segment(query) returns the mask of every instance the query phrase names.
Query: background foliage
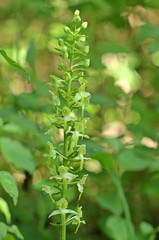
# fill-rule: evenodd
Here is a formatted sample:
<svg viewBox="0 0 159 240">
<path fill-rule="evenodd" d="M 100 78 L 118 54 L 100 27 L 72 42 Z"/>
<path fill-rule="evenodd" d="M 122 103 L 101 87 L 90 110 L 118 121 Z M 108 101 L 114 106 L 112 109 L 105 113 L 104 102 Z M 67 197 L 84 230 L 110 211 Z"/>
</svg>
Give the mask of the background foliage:
<svg viewBox="0 0 159 240">
<path fill-rule="evenodd" d="M 0 48 L 6 51 L 8 55 L 26 69 L 30 76 L 30 81 L 24 70 L 11 67 L 4 58 L 0 56 L 0 169 L 0 180 L 1 184 L 0 193 L 1 198 L 7 202 L 9 207 L 6 213 L 11 213 L 11 222 L 18 226 L 25 239 L 33 240 L 38 239 L 59 239 L 59 229 L 54 230 L 49 224 L 48 215 L 52 209 L 51 203 L 47 196 L 41 190 L 48 177 L 46 163 L 43 155 L 46 151 L 48 136 L 44 134 L 47 128 L 48 118 L 52 114 L 49 103 L 48 88 L 49 74 L 59 74 L 57 70 L 58 54 L 56 50 L 58 38 L 63 36 L 63 26 L 70 23 L 74 10 L 79 9 L 83 20 L 88 21 L 89 25 L 87 34 L 90 47 L 91 66 L 89 70 L 89 77 L 88 90 L 92 93 L 91 103 L 86 112 L 90 119 L 86 133 L 91 136 L 91 141 L 86 142 L 88 149 L 87 153 L 92 159 L 86 163 L 84 171 L 89 174 L 82 202 L 84 215 L 87 224 L 81 227 L 76 239 L 90 240 L 105 239 L 123 240 L 134 239 L 146 240 L 159 239 L 156 234 L 159 226 L 159 196 L 158 192 L 159 180 L 159 156 L 158 135 L 159 126 L 158 121 L 159 113 L 158 96 L 159 84 L 159 4 L 158 0 L 143 1 L 71 0 L 27 0 L 0 0 L 0 19 L 1 29 Z M 13 176 L 18 185 L 19 194 L 18 203 L 16 207 L 12 202 L 11 196 L 16 204 L 17 198 L 4 183 L 4 172 L 8 179 Z M 3 208 L 0 201 L 0 222 L 9 222 Z M 5 239 L 15 239 L 12 233 L 19 238 L 19 233 L 11 231 Z M 70 201 L 76 201 L 76 193 L 73 189 L 70 193 Z M 70 228 L 70 240 L 75 238 Z M 10 173 L 9 177 L 6 172 Z"/>
</svg>

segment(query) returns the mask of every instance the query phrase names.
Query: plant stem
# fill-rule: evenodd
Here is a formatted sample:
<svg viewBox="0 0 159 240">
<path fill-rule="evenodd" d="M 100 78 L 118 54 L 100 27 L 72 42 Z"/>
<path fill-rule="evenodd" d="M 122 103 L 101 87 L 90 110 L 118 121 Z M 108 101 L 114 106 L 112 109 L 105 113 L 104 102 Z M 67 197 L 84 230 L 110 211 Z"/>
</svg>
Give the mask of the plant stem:
<svg viewBox="0 0 159 240">
<path fill-rule="evenodd" d="M 61 225 L 62 223 L 61 230 L 61 240 L 66 240 L 66 214 L 65 213 L 61 213 Z"/>
<path fill-rule="evenodd" d="M 113 171 L 106 169 L 108 170 L 106 170 L 108 174 L 112 180 L 112 181 L 114 184 L 118 192 L 121 203 L 121 205 L 122 205 L 126 220 L 127 226 L 127 230 L 129 235 L 129 239 L 132 240 L 136 240 L 135 232 L 134 231 L 132 222 L 131 217 L 131 216 L 127 200 L 121 184 L 119 177 L 115 175 Z"/>
<path fill-rule="evenodd" d="M 61 228 L 61 240 L 66 240 L 66 213 L 64 212 L 62 213 L 61 214 L 61 225 L 62 223 Z M 62 194 L 62 198 L 66 199 L 67 197 L 67 182 L 65 178 L 63 178 Z M 64 132 L 64 148 L 65 156 L 67 156 L 67 139 L 66 132 Z"/>
</svg>

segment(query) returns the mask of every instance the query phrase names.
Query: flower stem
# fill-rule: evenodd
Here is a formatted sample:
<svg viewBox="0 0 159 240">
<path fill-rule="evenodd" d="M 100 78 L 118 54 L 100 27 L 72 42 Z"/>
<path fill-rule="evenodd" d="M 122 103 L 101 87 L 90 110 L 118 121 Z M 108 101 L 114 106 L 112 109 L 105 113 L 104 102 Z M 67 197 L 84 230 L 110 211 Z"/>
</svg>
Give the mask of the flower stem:
<svg viewBox="0 0 159 240">
<path fill-rule="evenodd" d="M 61 224 L 62 222 L 61 229 L 61 240 L 66 240 L 66 215 L 67 214 L 63 213 L 61 215 Z"/>
</svg>

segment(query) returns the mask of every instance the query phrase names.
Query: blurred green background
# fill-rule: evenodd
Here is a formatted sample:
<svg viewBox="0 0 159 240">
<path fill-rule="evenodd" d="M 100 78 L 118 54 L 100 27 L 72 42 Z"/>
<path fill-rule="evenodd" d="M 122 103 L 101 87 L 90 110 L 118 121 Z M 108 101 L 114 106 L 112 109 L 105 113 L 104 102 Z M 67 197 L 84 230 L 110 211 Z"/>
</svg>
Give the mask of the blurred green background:
<svg viewBox="0 0 159 240">
<path fill-rule="evenodd" d="M 10 171 L 18 183 L 19 195 L 18 205 L 14 206 L 10 197 L 0 187 L 0 196 L 8 202 L 12 218 L 12 223 L 17 225 L 26 240 L 59 239 L 59 229 L 54 229 L 49 223 L 48 216 L 52 210 L 51 201 L 42 191 L 42 187 L 48 178 L 46 159 L 42 156 L 47 150 L 48 137 L 45 133 L 48 125 L 48 118 L 51 114 L 51 108 L 49 102 L 48 90 L 49 74 L 58 74 L 57 67 L 59 56 L 55 49 L 58 43 L 58 38 L 64 35 L 63 29 L 64 25 L 69 24 L 76 9 L 80 10 L 83 21 L 88 21 L 88 28 L 87 32 L 90 49 L 91 65 L 89 69 L 88 90 L 92 93 L 91 103 L 86 112 L 90 119 L 87 130 L 90 140 L 86 141 L 87 153 L 91 160 L 86 163 L 84 171 L 89 174 L 82 200 L 85 223 L 75 236 L 71 227 L 68 232 L 68 239 L 89 240 L 105 240 L 109 239 L 120 240 L 130 240 L 126 232 L 127 217 L 121 195 L 124 191 L 128 203 L 133 225 L 138 240 L 148 240 L 159 239 L 155 233 L 159 224 L 159 107 L 159 0 L 113 0 L 27 0 L 0 0 L 0 48 L 6 51 L 9 56 L 27 69 L 31 76 L 30 83 L 25 74 L 15 71 L 0 55 L 0 170 Z M 73 188 L 69 195 L 70 201 L 76 202 L 76 192 Z M 115 173 L 120 180 L 118 185 L 114 179 L 107 169 Z M 0 211 L 0 221 L 6 222 L 4 214 Z"/>
</svg>

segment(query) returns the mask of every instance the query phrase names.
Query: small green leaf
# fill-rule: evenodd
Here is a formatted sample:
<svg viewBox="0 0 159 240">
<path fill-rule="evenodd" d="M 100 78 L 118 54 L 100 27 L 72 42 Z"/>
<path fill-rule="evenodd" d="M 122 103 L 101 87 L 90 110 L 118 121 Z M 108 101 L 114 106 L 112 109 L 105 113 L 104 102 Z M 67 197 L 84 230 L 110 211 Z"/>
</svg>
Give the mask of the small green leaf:
<svg viewBox="0 0 159 240">
<path fill-rule="evenodd" d="M 0 53 L 9 64 L 10 65 L 18 71 L 20 71 L 24 73 L 29 79 L 30 81 L 30 76 L 28 72 L 20 65 L 15 61 L 10 58 L 7 54 L 5 50 L 0 49 Z"/>
<path fill-rule="evenodd" d="M 11 225 L 13 226 L 8 227 L 8 232 L 12 233 L 13 234 L 18 238 L 22 240 L 25 238 L 23 236 L 16 225 Z"/>
<path fill-rule="evenodd" d="M 1 240 L 6 236 L 7 232 L 7 225 L 3 224 L 5 223 L 0 222 L 0 240 Z"/>
<path fill-rule="evenodd" d="M 49 218 L 56 215 L 61 215 L 62 213 L 69 214 L 75 214 L 76 215 L 77 214 L 76 211 L 69 209 L 58 209 L 60 210 L 56 210 L 52 212 L 49 216 Z"/>
<path fill-rule="evenodd" d="M 33 173 L 35 168 L 35 164 L 34 159 L 30 151 L 19 142 L 18 141 L 7 138 L 3 137 L 5 138 L 0 138 L 0 145 L 2 153 L 5 159 L 9 162 L 13 163 L 17 168 L 28 171 L 29 173 Z"/>
<path fill-rule="evenodd" d="M 29 45 L 27 53 L 26 60 L 32 69 L 35 70 L 35 61 L 36 55 L 35 42 L 33 39 L 30 43 L 30 45 Z"/>
<path fill-rule="evenodd" d="M 154 230 L 153 226 L 149 223 L 145 222 L 141 222 L 140 226 L 140 230 L 143 234 L 144 235 L 149 235 L 153 233 L 154 231 Z"/>
<path fill-rule="evenodd" d="M 11 222 L 11 216 L 7 202 L 2 198 L 0 198 L 0 210 L 4 215 L 8 224 L 9 223 Z"/>
<path fill-rule="evenodd" d="M 5 191 L 11 196 L 15 205 L 17 204 L 18 195 L 18 191 L 15 179 L 10 175 L 11 174 L 5 171 L 1 171 L 0 174 L 0 182 Z"/>
</svg>

